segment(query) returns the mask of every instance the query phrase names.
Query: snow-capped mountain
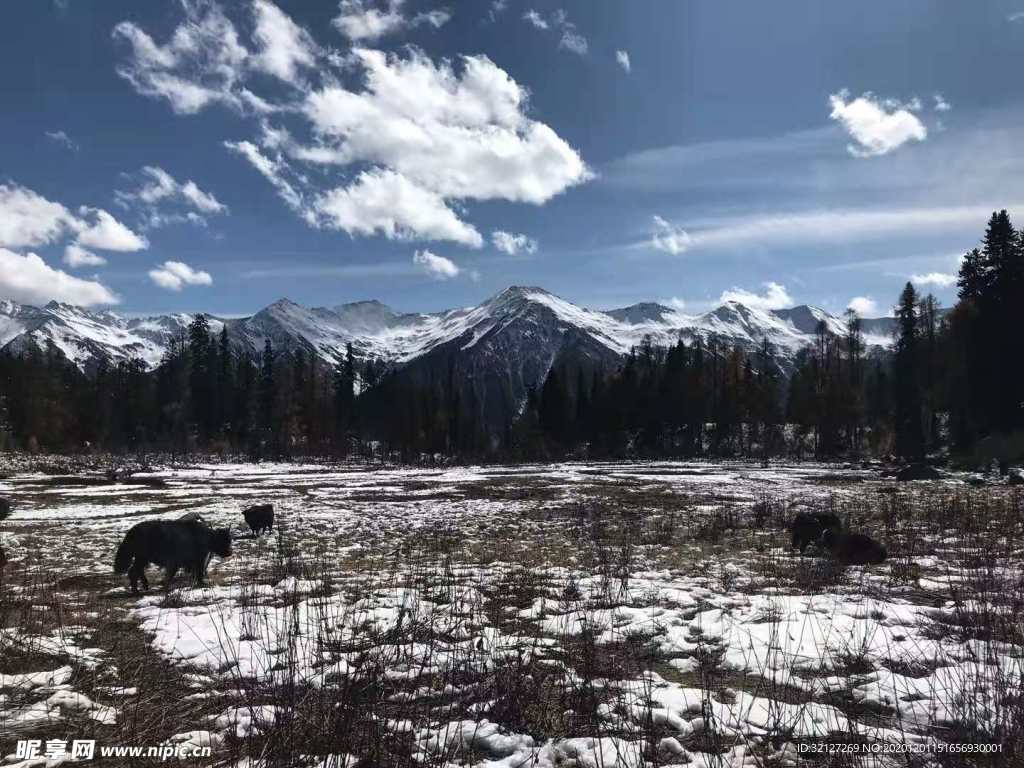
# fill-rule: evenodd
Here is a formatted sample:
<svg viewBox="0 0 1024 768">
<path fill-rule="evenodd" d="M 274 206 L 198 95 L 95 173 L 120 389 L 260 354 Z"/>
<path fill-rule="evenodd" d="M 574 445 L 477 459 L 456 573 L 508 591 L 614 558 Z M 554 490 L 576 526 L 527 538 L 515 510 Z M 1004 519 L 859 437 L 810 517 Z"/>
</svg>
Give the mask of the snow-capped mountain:
<svg viewBox="0 0 1024 768">
<path fill-rule="evenodd" d="M 714 337 L 725 343 L 755 349 L 766 338 L 773 344 L 781 366 L 788 369 L 798 351 L 812 342 L 818 323 L 823 321 L 831 334 L 844 332 L 842 320 L 810 305 L 772 311 L 730 301 L 704 314 L 689 314 L 657 303 L 642 303 L 606 312 L 582 308 L 537 287 L 511 287 L 473 307 L 428 314 L 400 313 L 376 301 L 350 303 L 330 308 L 307 308 L 283 298 L 249 317 L 236 319 L 209 318 L 213 332 L 225 327 L 234 348 L 258 354 L 269 337 L 276 351 L 302 350 L 333 366 L 351 343 L 357 358 L 382 360 L 396 368 L 439 356 L 480 372 L 481 366 L 503 371 L 509 379 L 522 379 L 522 387 L 536 383 L 559 356 L 570 353 L 601 365 L 614 364 L 647 336 L 657 346 Z M 101 358 L 111 363 L 138 357 L 151 367 L 157 365 L 172 337 L 184 332 L 194 316 L 187 314 L 130 317 L 53 302 L 38 308 L 0 300 L 0 348 L 17 353 L 33 346 L 43 350 L 52 343 L 65 357 L 87 371 Z M 891 317 L 867 321 L 869 346 L 887 346 Z"/>
</svg>

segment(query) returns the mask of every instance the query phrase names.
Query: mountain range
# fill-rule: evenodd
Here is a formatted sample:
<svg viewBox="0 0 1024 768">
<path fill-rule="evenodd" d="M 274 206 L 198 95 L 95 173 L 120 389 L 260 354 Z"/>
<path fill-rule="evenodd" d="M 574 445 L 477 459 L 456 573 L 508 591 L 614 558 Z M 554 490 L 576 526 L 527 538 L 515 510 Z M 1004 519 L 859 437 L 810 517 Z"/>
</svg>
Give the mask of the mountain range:
<svg viewBox="0 0 1024 768">
<path fill-rule="evenodd" d="M 232 348 L 257 355 L 269 337 L 276 351 L 302 350 L 331 367 L 339 361 L 350 343 L 357 359 L 384 361 L 390 369 L 403 371 L 414 381 L 426 381 L 439 375 L 456 376 L 469 383 L 480 402 L 505 403 L 502 409 L 519 407 L 528 387 L 539 384 L 553 364 L 564 362 L 583 368 L 613 367 L 647 336 L 656 347 L 711 338 L 752 351 L 766 338 L 773 346 L 780 369 L 790 371 L 798 351 L 812 343 L 819 321 L 835 336 L 845 332 L 843 320 L 819 308 L 805 305 L 784 309 L 767 309 L 731 301 L 703 314 L 690 314 L 662 304 L 646 303 L 605 311 L 583 308 L 538 287 L 510 287 L 476 306 L 433 313 L 401 313 L 375 300 L 309 309 L 284 298 L 245 318 L 209 318 L 212 333 L 226 328 Z M 89 373 L 101 359 L 111 364 L 137 357 L 153 368 L 158 364 L 173 336 L 184 333 L 195 315 L 183 314 L 131 317 L 54 302 L 39 308 L 0 300 L 0 349 L 18 354 L 32 347 L 43 349 L 52 343 L 67 359 Z M 865 319 L 865 341 L 878 351 L 892 344 L 893 318 Z"/>
</svg>

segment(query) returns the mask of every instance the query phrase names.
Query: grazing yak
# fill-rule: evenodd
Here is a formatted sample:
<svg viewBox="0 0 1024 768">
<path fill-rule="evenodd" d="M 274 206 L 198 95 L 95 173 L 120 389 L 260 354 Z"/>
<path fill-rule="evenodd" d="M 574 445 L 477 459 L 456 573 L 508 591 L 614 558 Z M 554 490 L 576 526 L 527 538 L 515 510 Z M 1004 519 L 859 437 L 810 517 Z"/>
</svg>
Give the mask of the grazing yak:
<svg viewBox="0 0 1024 768">
<path fill-rule="evenodd" d="M 841 522 L 835 514 L 829 513 L 810 513 L 800 512 L 794 518 L 790 527 L 792 537 L 791 548 L 800 550 L 802 555 L 807 546 L 813 543 L 818 544 L 824 532 L 831 531 L 838 533 L 842 530 Z"/>
<path fill-rule="evenodd" d="M 204 586 L 207 562 L 212 553 L 227 559 L 232 553 L 230 533 L 228 529 L 212 529 L 198 521 L 175 521 L 156 520 L 141 522 L 129 529 L 115 554 L 114 573 L 128 573 L 132 592 L 137 593 L 140 580 L 145 591 L 149 586 L 144 569 L 150 564 L 164 567 L 166 574 L 165 589 L 169 590 L 172 581 L 178 570 L 183 568 L 191 573 L 196 586 Z"/>
<path fill-rule="evenodd" d="M 243 510 L 243 515 L 249 527 L 256 536 L 260 536 L 262 532 L 272 530 L 274 519 L 274 509 L 272 504 L 261 504 L 248 507 Z"/>
<path fill-rule="evenodd" d="M 835 559 L 845 565 L 854 565 L 877 564 L 881 563 L 887 558 L 887 548 L 867 535 L 856 533 L 844 533 L 827 529 L 822 536 L 822 544 L 832 555 Z"/>
</svg>

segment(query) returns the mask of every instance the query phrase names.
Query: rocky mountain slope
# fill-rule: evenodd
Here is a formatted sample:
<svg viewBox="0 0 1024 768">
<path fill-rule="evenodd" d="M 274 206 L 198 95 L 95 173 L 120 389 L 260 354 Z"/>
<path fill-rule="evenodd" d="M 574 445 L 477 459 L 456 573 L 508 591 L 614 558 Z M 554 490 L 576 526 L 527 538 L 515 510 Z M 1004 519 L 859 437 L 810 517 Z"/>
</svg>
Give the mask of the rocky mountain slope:
<svg viewBox="0 0 1024 768">
<path fill-rule="evenodd" d="M 658 346 L 713 337 L 754 350 L 765 337 L 774 345 L 781 367 L 789 368 L 798 351 L 812 342 L 819 320 L 835 335 L 843 332 L 842 320 L 810 305 L 772 311 L 730 301 L 706 313 L 691 315 L 657 303 L 644 303 L 608 311 L 587 310 L 537 287 L 511 287 L 473 307 L 428 314 L 400 313 L 375 300 L 309 309 L 284 298 L 244 319 L 211 319 L 211 329 L 218 333 L 225 325 L 234 348 L 258 354 L 268 337 L 279 352 L 301 348 L 331 366 L 339 360 L 350 342 L 358 358 L 384 360 L 392 367 L 424 367 L 423 360 L 444 358 L 449 368 L 455 360 L 478 372 L 488 368 L 508 378 L 534 383 L 560 355 L 572 353 L 598 364 L 614 364 L 647 336 Z M 172 338 L 186 330 L 193 317 L 188 314 L 130 317 L 53 302 L 39 308 L 0 300 L 0 349 L 19 353 L 33 346 L 43 350 L 52 343 L 65 357 L 87 371 L 101 358 L 110 363 L 138 357 L 151 367 L 156 366 Z M 866 321 L 868 346 L 884 347 L 890 344 L 891 317 Z"/>
</svg>

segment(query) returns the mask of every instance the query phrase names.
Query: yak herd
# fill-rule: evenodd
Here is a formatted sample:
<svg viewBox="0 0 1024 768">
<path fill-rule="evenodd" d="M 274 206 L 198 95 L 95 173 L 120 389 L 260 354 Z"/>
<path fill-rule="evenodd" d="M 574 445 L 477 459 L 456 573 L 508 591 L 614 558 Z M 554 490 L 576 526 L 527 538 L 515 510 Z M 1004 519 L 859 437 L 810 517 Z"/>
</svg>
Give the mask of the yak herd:
<svg viewBox="0 0 1024 768">
<path fill-rule="evenodd" d="M 209 527 L 197 512 L 190 512 L 175 520 L 151 520 L 138 523 L 128 530 L 118 548 L 114 560 L 114 573 L 127 574 L 132 592 L 137 594 L 140 584 L 145 591 L 150 588 L 144 571 L 149 564 L 164 567 L 166 575 L 165 586 L 168 590 L 179 569 L 188 572 L 197 586 L 204 585 L 207 565 L 213 555 L 226 559 L 233 553 L 230 529 Z M 886 547 L 865 534 L 845 531 L 838 517 L 831 513 L 798 512 L 790 523 L 791 547 L 803 555 L 810 544 L 826 552 L 843 565 L 865 565 L 882 563 L 887 557 Z M 272 504 L 259 504 L 244 509 L 242 515 L 255 537 L 273 530 L 274 509 Z M 0 498 L 0 521 L 8 516 L 13 508 L 9 500 Z M 0 547 L 0 569 L 7 559 Z"/>
</svg>

